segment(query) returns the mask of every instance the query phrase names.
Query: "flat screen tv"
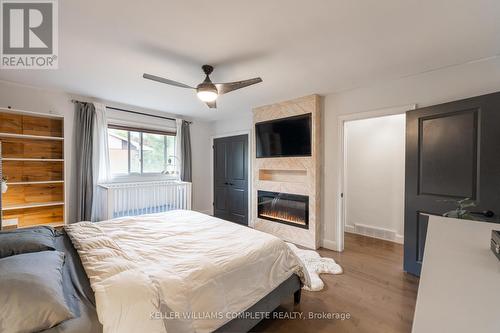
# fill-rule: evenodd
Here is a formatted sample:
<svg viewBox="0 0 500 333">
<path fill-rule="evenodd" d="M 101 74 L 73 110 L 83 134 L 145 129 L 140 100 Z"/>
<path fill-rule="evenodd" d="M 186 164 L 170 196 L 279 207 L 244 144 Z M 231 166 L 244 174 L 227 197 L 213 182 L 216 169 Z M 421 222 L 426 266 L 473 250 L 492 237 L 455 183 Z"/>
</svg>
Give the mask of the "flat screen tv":
<svg viewBox="0 0 500 333">
<path fill-rule="evenodd" d="M 255 124 L 256 142 L 256 158 L 278 157 L 311 156 L 311 114 L 305 114 L 291 117 L 257 123 Z"/>
</svg>

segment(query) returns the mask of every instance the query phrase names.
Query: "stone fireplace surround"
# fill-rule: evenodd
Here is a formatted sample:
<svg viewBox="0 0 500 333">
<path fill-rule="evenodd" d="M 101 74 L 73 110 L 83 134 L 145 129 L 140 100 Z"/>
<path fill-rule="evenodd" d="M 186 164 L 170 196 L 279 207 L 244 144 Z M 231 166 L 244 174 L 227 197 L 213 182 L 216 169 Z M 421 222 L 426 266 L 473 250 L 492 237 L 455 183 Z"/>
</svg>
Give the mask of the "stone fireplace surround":
<svg viewBox="0 0 500 333">
<path fill-rule="evenodd" d="M 251 224 L 254 228 L 274 235 L 284 240 L 316 250 L 320 244 L 320 171 L 321 155 L 320 136 L 321 132 L 320 119 L 321 100 L 319 95 L 311 95 L 292 100 L 255 108 L 253 112 L 253 123 L 289 117 L 298 115 L 311 113 L 312 117 L 312 155 L 307 157 L 288 157 L 256 158 L 255 148 L 256 144 L 254 134 L 252 145 L 252 160 L 253 164 L 252 181 L 252 219 Z M 309 196 L 309 210 L 308 229 L 264 219 L 258 218 L 258 202 L 257 198 L 259 189 L 261 191 L 276 192 Z"/>
</svg>

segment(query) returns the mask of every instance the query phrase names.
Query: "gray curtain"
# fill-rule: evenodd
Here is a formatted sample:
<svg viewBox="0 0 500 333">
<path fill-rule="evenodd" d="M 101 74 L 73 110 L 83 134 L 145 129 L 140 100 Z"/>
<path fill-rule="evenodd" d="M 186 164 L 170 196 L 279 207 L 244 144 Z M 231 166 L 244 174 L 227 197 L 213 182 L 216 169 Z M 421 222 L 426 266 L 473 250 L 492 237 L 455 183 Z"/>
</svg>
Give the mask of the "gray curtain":
<svg viewBox="0 0 500 333">
<path fill-rule="evenodd" d="M 93 173 L 92 158 L 93 152 L 92 135 L 93 135 L 95 107 L 92 103 L 75 102 L 75 129 L 76 145 L 75 150 L 76 154 L 77 188 L 77 222 L 82 221 L 91 221 L 93 193 Z"/>
<path fill-rule="evenodd" d="M 0 182 L 2 179 L 2 175 L 3 177 L 2 170 L 2 144 L 0 140 Z M 2 212 L 1 214 L 2 208 L 2 192 L 0 188 L 0 231 L 2 228 Z"/>
<path fill-rule="evenodd" d="M 192 180 L 191 148 L 190 131 L 190 124 L 186 121 L 182 121 L 181 138 L 181 159 L 182 157 L 181 166 L 181 170 L 180 177 L 182 181 L 191 182 Z"/>
</svg>

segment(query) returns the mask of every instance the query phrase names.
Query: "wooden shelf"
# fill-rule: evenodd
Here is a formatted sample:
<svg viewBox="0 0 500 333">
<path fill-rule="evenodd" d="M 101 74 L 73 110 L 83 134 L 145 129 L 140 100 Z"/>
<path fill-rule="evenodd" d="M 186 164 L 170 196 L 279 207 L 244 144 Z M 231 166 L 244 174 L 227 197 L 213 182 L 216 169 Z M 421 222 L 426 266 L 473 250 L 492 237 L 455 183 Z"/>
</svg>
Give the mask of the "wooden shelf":
<svg viewBox="0 0 500 333">
<path fill-rule="evenodd" d="M 289 181 L 271 180 L 257 180 L 260 184 L 264 184 L 277 185 L 275 184 L 281 185 L 285 184 L 287 185 L 294 186 L 292 185 L 299 186 L 306 188 L 307 186 L 308 185 L 304 182 L 298 181 Z"/>
<path fill-rule="evenodd" d="M 11 210 L 24 209 L 34 208 L 43 207 L 57 206 L 64 205 L 64 202 L 60 201 L 62 202 L 50 202 L 32 203 L 26 204 L 10 205 L 4 206 L 2 207 L 2 211 L 7 211 Z"/>
<path fill-rule="evenodd" d="M 64 180 L 56 180 L 50 181 L 34 181 L 16 182 L 8 182 L 7 184 L 8 186 L 23 185 L 27 185 L 46 184 L 57 184 L 64 183 Z"/>
<path fill-rule="evenodd" d="M 40 225 L 60 225 L 64 224 L 64 210 L 65 205 L 60 205 L 56 206 L 46 206 L 40 207 L 26 208 L 7 210 L 2 212 L 3 218 L 5 220 L 16 220 L 18 228 L 25 227 Z"/>
<path fill-rule="evenodd" d="M 25 225 L 21 226 L 17 225 L 9 225 L 7 226 L 3 226 L 3 229 L 7 230 L 16 229 L 21 229 L 33 227 L 33 225 Z M 46 223 L 40 224 L 38 225 L 45 226 L 49 226 L 55 228 L 61 227 L 65 225 L 65 223 L 63 222 L 54 222 L 52 223 Z"/>
<path fill-rule="evenodd" d="M 54 228 L 64 226 L 65 224 L 65 223 L 61 221 L 62 222 L 56 222 L 40 224 L 41 225 L 46 226 L 50 226 Z M 24 228 L 34 227 L 31 225 L 28 225 L 24 226 L 20 226 L 16 227 L 21 229 Z"/>
<path fill-rule="evenodd" d="M 2 153 L 4 159 L 30 159 L 35 160 L 39 159 L 43 160 L 54 159 L 58 159 L 62 160 L 64 157 L 64 141 L 60 140 L 38 140 L 9 137 L 0 137 L 0 141 L 2 142 Z"/>
<path fill-rule="evenodd" d="M 65 137 L 47 136 L 32 135 L 22 134 L 17 134 L 0 132 L 0 137 L 17 138 L 23 139 L 42 140 L 50 140 L 63 141 Z"/>
<path fill-rule="evenodd" d="M 62 162 L 65 160 L 63 159 L 59 159 L 41 158 L 4 158 L 1 160 L 6 161 L 20 161 L 31 162 L 29 161 L 38 162 Z"/>
<path fill-rule="evenodd" d="M 5 207 L 14 207 L 31 208 L 30 205 L 39 206 L 46 206 L 45 203 L 58 203 L 64 201 L 64 194 L 63 183 L 58 183 L 50 184 L 45 183 L 41 184 L 31 184 L 12 186 L 2 197 L 2 202 Z"/>
<path fill-rule="evenodd" d="M 14 160 L 6 161 L 4 159 L 3 168 L 3 174 L 8 177 L 8 182 L 14 183 L 46 181 L 57 181 L 64 180 L 64 163 L 61 161 L 55 161 L 55 162 L 46 160 L 38 161 L 18 161 Z"/>
<path fill-rule="evenodd" d="M 270 181 L 279 182 L 296 183 L 300 183 L 307 184 L 307 170 L 290 170 L 268 169 L 260 169 L 258 175 L 260 181 Z"/>
<path fill-rule="evenodd" d="M 15 227 L 20 228 L 41 225 L 61 226 L 65 224 L 65 212 L 67 207 L 65 203 L 64 158 L 64 118 L 59 115 L 38 113 L 5 109 L 0 109 L 0 140 L 2 144 L 2 167 L 3 174 L 8 180 L 9 190 L 1 196 L 2 202 L 2 219 L 18 222 Z"/>
</svg>

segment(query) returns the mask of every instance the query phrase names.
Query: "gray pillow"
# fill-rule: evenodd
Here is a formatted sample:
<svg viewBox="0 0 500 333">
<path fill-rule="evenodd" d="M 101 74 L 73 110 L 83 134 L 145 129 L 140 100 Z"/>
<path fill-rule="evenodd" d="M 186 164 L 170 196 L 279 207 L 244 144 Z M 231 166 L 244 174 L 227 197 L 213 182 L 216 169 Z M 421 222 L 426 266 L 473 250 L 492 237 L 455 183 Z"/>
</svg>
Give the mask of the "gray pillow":
<svg viewBox="0 0 500 333">
<path fill-rule="evenodd" d="M 46 226 L 48 227 L 38 227 L 22 229 L 18 229 L 11 231 L 6 231 L 0 232 L 0 258 L 2 258 L 18 254 L 36 252 L 50 250 L 55 250 L 55 233 L 53 228 Z"/>
<path fill-rule="evenodd" d="M 64 298 L 62 282 L 62 268 L 64 261 L 64 253 L 56 251 L 43 251 L 39 252 L 16 255 L 0 259 L 0 332 L 8 333 L 21 332 L 34 332 L 50 328 L 63 321 L 75 317 L 67 305 Z"/>
</svg>

